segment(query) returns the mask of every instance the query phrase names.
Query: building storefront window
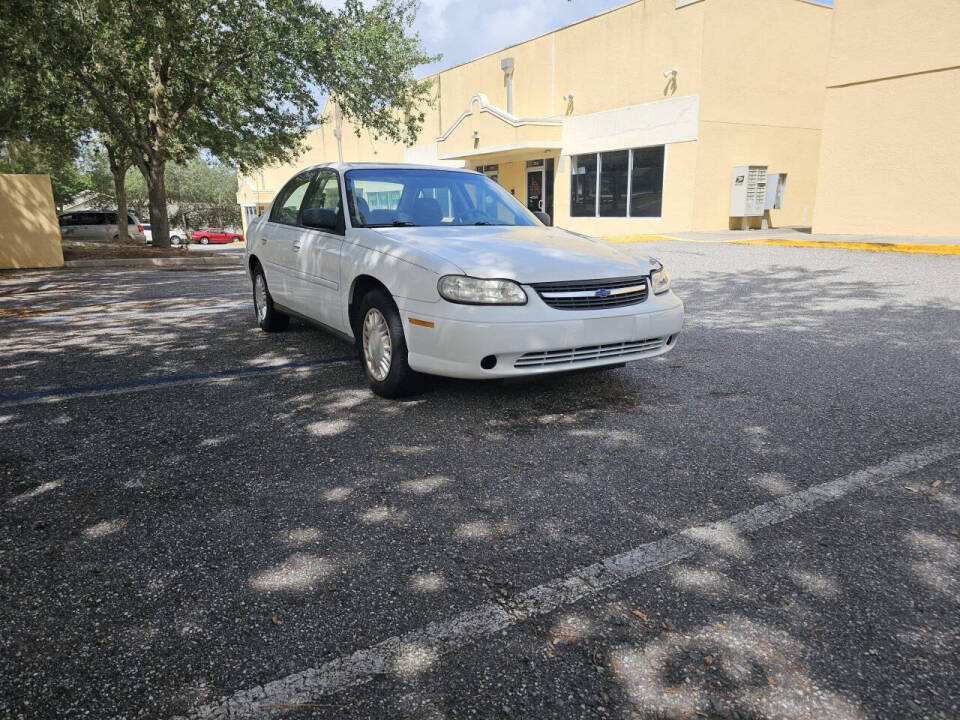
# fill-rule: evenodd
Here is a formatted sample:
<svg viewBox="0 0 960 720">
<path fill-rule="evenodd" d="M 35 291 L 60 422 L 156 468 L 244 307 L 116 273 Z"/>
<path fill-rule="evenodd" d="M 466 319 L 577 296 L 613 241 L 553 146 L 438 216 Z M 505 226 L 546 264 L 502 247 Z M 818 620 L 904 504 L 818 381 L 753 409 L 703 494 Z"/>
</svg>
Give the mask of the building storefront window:
<svg viewBox="0 0 960 720">
<path fill-rule="evenodd" d="M 650 147 L 573 156 L 571 164 L 572 171 L 571 186 L 571 217 L 660 217 L 662 212 L 663 179 L 665 151 L 665 146 Z"/>
<path fill-rule="evenodd" d="M 630 208 L 630 217 L 660 217 L 662 213 L 662 204 L 664 165 L 665 150 L 664 146 L 633 149 L 632 154 Z"/>
<path fill-rule="evenodd" d="M 592 217 L 596 215 L 597 154 L 573 156 L 572 160 L 571 197 L 571 216 L 580 217 Z"/>
<path fill-rule="evenodd" d="M 599 217 L 626 217 L 627 213 L 628 182 L 629 168 L 629 151 L 605 152 L 600 154 L 600 174 Z"/>
</svg>

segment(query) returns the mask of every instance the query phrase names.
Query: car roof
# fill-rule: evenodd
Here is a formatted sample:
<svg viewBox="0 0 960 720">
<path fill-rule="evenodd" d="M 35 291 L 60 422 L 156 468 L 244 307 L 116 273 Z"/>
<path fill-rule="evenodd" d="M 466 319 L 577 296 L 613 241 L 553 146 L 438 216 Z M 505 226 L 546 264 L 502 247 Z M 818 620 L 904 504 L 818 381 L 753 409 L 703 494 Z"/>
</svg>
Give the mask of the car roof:
<svg viewBox="0 0 960 720">
<path fill-rule="evenodd" d="M 475 171 L 468 168 L 460 168 L 423 164 L 395 163 L 353 162 L 339 163 L 341 162 L 329 162 L 313 165 L 303 170 L 310 170 L 322 168 L 330 168 L 338 170 L 342 172 L 354 169 L 401 169 L 424 170 L 435 170 L 453 172 L 460 172 L 475 173 Z"/>
</svg>

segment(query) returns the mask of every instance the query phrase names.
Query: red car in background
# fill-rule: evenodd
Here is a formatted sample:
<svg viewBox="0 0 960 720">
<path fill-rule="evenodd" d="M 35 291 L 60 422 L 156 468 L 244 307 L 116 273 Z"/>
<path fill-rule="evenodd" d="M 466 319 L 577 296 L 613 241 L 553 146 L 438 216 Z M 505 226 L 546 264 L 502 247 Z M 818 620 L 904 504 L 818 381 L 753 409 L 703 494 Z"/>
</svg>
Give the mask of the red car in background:
<svg viewBox="0 0 960 720">
<path fill-rule="evenodd" d="M 205 228 L 191 232 L 191 242 L 205 245 L 211 243 L 222 243 L 243 242 L 244 239 L 242 233 L 228 231 L 222 228 Z"/>
</svg>

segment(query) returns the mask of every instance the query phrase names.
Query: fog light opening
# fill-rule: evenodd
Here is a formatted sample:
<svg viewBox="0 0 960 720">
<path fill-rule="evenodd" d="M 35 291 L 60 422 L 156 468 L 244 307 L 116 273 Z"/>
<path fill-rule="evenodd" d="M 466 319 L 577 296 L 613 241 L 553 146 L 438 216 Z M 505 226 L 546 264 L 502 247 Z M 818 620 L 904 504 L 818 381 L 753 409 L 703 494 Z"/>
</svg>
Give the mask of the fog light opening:
<svg viewBox="0 0 960 720">
<path fill-rule="evenodd" d="M 668 338 L 666 343 L 668 346 L 673 344 L 676 338 L 677 338 L 677 334 L 673 334 L 675 335 L 672 335 Z"/>
<path fill-rule="evenodd" d="M 497 359 L 495 355 L 488 355 L 483 358 L 480 363 L 482 369 L 486 370 L 490 370 L 494 368 L 497 363 Z"/>
</svg>

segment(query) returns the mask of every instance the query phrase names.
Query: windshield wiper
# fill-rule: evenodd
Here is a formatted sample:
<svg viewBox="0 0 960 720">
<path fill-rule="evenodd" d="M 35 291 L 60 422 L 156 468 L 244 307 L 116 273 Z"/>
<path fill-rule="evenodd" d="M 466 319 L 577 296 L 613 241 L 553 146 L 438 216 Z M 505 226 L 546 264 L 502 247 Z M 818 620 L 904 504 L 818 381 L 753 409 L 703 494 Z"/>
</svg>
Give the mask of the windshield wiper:
<svg viewBox="0 0 960 720">
<path fill-rule="evenodd" d="M 413 222 L 404 220 L 395 220 L 390 224 L 395 227 L 410 227 L 417 226 L 417 224 Z"/>
<path fill-rule="evenodd" d="M 494 223 L 487 221 L 486 221 L 480 220 L 482 221 L 477 221 L 473 223 L 474 225 L 481 226 L 490 226 L 494 225 Z"/>
</svg>

